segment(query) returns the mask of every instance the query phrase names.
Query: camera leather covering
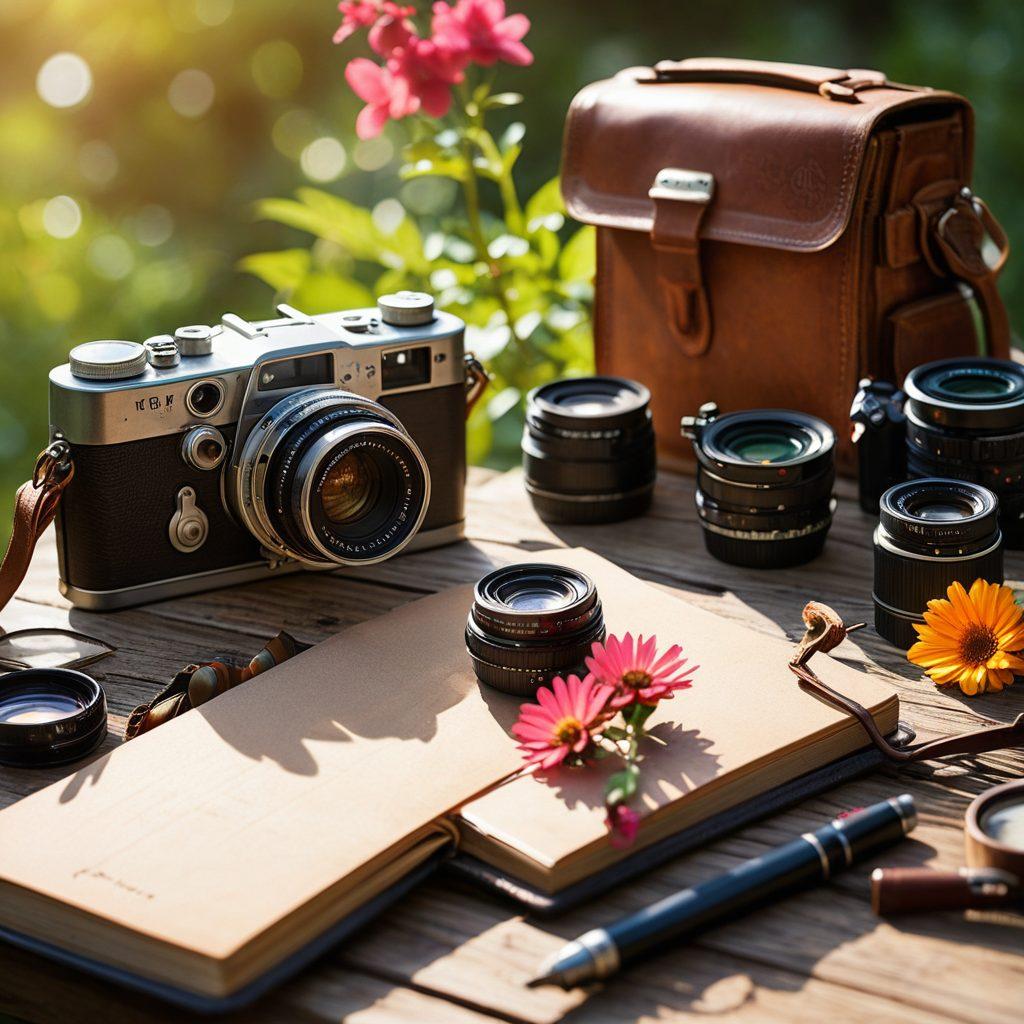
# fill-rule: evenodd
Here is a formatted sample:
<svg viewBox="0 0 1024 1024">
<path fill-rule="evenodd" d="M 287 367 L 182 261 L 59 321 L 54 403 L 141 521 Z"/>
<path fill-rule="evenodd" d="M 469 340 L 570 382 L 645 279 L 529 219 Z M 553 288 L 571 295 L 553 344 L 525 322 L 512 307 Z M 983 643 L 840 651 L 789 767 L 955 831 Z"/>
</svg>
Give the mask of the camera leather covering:
<svg viewBox="0 0 1024 1024">
<path fill-rule="evenodd" d="M 978 345 L 959 282 L 970 284 L 985 322 L 988 355 L 1009 357 L 1009 325 L 994 282 L 1008 252 L 1005 235 L 984 204 L 970 193 L 974 119 L 969 102 L 953 93 L 889 82 L 882 73 L 707 57 L 631 69 L 585 88 L 572 103 L 565 131 L 562 188 L 570 214 L 597 227 L 595 340 L 598 371 L 637 379 L 651 388 L 660 453 L 669 465 L 691 460 L 690 446 L 679 435 L 679 418 L 712 399 L 726 412 L 759 407 L 793 408 L 822 417 L 837 430 L 840 466 L 850 472 L 854 463 L 847 425 L 850 402 L 862 375 L 891 379 L 926 351 L 977 355 Z M 911 305 L 933 297 L 961 307 L 955 316 L 937 318 Z"/>
</svg>

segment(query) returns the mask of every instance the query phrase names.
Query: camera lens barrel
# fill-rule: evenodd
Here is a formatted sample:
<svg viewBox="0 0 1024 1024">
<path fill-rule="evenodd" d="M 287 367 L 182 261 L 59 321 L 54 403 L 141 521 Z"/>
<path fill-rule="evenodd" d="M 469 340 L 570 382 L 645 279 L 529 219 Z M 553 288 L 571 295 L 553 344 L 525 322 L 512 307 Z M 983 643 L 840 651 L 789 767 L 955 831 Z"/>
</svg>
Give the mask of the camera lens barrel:
<svg viewBox="0 0 1024 1024">
<path fill-rule="evenodd" d="M 779 568 L 801 564 L 815 558 L 823 548 L 834 510 L 834 433 L 824 421 L 800 412 L 785 410 L 752 410 L 719 416 L 717 407 L 710 404 L 702 409 L 700 416 L 683 420 L 683 433 L 692 439 L 698 463 L 695 501 L 707 549 L 715 558 L 736 565 L 755 568 Z"/>
<path fill-rule="evenodd" d="M 999 498 L 1001 527 L 1007 548 L 1024 548 L 1024 367 L 1013 362 L 979 357 L 942 360 L 918 366 L 908 374 L 905 382 L 907 427 L 906 432 L 907 472 L 912 479 L 937 476 L 964 480 L 990 488 Z"/>
<path fill-rule="evenodd" d="M 950 584 L 957 580 L 968 589 L 978 577 L 990 582 L 1003 582 L 1003 545 L 999 522 L 999 501 L 995 494 L 983 486 L 960 480 L 934 477 L 907 481 L 890 488 L 881 496 L 879 523 L 874 535 L 874 588 L 875 626 L 879 634 L 902 649 L 907 649 L 918 639 L 912 623 L 921 623 L 929 600 L 944 597 Z"/>
<path fill-rule="evenodd" d="M 556 381 L 529 392 L 522 446 L 526 489 L 539 515 L 546 521 L 568 523 L 597 523 L 617 521 L 645 513 L 651 502 L 656 474 L 655 438 L 649 406 L 650 393 L 642 384 L 621 378 L 593 376 Z"/>
<path fill-rule="evenodd" d="M 594 643 L 605 639 L 605 624 L 601 603 L 594 583 L 581 572 L 552 564 L 524 563 L 493 570 L 478 581 L 466 629 L 466 643 L 477 677 L 485 684 L 514 695 L 531 697 L 541 685 L 549 685 L 555 676 L 586 673 L 585 659 Z"/>
</svg>

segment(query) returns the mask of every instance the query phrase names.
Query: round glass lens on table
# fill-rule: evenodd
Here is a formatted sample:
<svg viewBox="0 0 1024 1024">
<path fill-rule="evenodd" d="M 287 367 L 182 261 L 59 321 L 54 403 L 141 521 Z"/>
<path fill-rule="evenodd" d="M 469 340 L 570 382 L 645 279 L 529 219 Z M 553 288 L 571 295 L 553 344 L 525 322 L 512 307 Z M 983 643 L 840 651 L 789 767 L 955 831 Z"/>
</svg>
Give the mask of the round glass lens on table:
<svg viewBox="0 0 1024 1024">
<path fill-rule="evenodd" d="M 321 491 L 321 500 L 326 517 L 332 522 L 338 524 L 354 523 L 374 507 L 381 490 L 381 473 L 379 465 L 370 457 L 360 452 L 349 452 L 330 471 Z"/>
<path fill-rule="evenodd" d="M 84 705 L 70 696 L 61 694 L 16 693 L 0 698 L 0 723 L 19 725 L 32 725 L 60 721 L 83 711 Z"/>
<path fill-rule="evenodd" d="M 1006 799 L 999 802 L 983 813 L 980 822 L 981 827 L 985 834 L 998 842 L 1024 852 L 1024 800 L 1016 799 Z"/>
<path fill-rule="evenodd" d="M 989 401 L 999 401 L 1013 394 L 1015 390 L 1014 381 L 1002 375 L 982 372 L 976 373 L 953 373 L 941 381 L 935 389 L 939 394 L 944 393 L 957 398 L 979 399 Z"/>
</svg>

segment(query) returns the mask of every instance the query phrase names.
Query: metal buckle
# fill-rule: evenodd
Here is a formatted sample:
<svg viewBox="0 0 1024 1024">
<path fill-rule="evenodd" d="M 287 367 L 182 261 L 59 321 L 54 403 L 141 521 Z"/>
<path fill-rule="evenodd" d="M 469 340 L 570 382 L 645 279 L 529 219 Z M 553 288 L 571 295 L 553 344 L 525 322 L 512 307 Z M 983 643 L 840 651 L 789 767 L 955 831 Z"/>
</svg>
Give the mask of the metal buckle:
<svg viewBox="0 0 1024 1024">
<path fill-rule="evenodd" d="M 55 479 L 61 479 L 71 469 L 71 449 L 66 441 L 59 439 L 51 443 L 39 456 L 34 468 L 32 478 L 33 486 L 38 489 L 48 484 Z"/>
<path fill-rule="evenodd" d="M 651 199 L 663 199 L 707 204 L 713 196 L 715 184 L 714 174 L 708 172 L 669 167 L 659 171 L 648 194 Z"/>
</svg>

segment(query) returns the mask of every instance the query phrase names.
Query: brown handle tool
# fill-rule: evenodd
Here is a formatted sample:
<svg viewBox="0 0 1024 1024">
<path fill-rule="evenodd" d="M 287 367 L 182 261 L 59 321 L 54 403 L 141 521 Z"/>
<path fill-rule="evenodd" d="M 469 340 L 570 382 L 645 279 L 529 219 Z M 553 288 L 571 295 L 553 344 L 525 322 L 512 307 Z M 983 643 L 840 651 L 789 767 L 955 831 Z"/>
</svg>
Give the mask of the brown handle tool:
<svg viewBox="0 0 1024 1024">
<path fill-rule="evenodd" d="M 924 868 L 877 868 L 872 875 L 872 905 L 875 913 L 883 916 L 944 910 L 989 909 L 1003 909 L 1021 905 L 1020 880 L 1008 872 L 993 868 L 963 868 L 958 871 L 941 871 Z"/>
</svg>

